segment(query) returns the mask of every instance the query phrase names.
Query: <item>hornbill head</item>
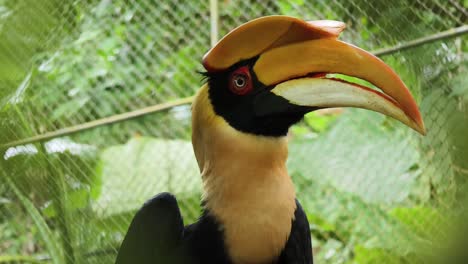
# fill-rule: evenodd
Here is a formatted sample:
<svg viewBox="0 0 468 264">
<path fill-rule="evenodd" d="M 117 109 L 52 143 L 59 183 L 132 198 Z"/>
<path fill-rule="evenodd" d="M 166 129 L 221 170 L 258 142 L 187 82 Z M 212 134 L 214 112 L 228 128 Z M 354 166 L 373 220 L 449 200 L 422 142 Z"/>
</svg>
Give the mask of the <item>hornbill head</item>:
<svg viewBox="0 0 468 264">
<path fill-rule="evenodd" d="M 416 103 L 408 89 L 395 72 L 380 59 L 368 52 L 350 44 L 336 39 L 345 27 L 344 23 L 336 21 L 307 21 L 285 16 L 269 16 L 253 20 L 234 29 L 218 42 L 203 58 L 203 65 L 207 71 L 208 84 L 206 93 L 201 92 L 198 97 L 208 96 L 209 100 L 204 103 L 210 104 L 215 114 L 223 119 L 233 128 L 241 132 L 265 136 L 286 136 L 289 127 L 300 120 L 304 114 L 317 109 L 332 107 L 357 107 L 376 111 L 396 119 L 420 133 L 425 135 L 425 127 Z M 380 91 L 328 76 L 337 73 L 362 79 L 378 87 Z"/>
</svg>

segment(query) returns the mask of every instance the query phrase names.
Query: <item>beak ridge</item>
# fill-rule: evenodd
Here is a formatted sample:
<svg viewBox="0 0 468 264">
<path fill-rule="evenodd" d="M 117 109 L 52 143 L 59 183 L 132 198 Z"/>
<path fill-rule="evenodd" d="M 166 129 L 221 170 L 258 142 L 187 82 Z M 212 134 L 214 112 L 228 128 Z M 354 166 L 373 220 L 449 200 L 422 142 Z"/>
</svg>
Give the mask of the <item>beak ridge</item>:
<svg viewBox="0 0 468 264">
<path fill-rule="evenodd" d="M 226 35 L 212 48 L 204 55 L 202 62 L 204 67 L 209 71 L 221 71 L 226 69 L 240 61 L 254 57 L 270 49 L 292 43 L 315 39 L 326 38 L 337 38 L 340 33 L 346 28 L 343 22 L 328 20 L 311 21 L 307 22 L 296 18 L 287 16 L 276 15 L 258 18 L 248 22 L 234 29 Z"/>
</svg>

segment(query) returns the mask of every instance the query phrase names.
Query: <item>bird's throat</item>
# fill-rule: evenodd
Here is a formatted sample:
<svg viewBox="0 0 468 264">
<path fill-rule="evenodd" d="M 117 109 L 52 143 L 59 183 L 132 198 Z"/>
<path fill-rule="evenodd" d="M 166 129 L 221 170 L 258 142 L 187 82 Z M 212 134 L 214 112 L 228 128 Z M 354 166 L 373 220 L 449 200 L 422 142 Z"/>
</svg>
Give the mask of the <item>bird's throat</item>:
<svg viewBox="0 0 468 264">
<path fill-rule="evenodd" d="M 217 219 L 221 226 L 225 239 L 225 246 L 234 263 L 269 263 L 279 256 L 285 245 L 289 236 L 296 206 L 294 188 L 286 169 L 287 151 L 287 137 L 267 137 L 257 136 L 240 132 L 232 128 L 221 118 L 209 111 L 207 107 L 197 108 L 197 103 L 204 103 L 198 99 L 193 106 L 193 119 L 206 119 L 193 121 L 193 143 L 203 180 L 205 209 Z M 204 124 L 203 128 L 197 124 Z"/>
<path fill-rule="evenodd" d="M 241 152 L 237 149 L 239 145 L 233 141 L 232 145 L 224 146 L 225 151 L 231 155 L 224 154 L 225 160 L 215 159 L 207 163 L 202 173 L 204 188 L 204 199 L 206 208 L 221 224 L 227 250 L 234 263 L 271 263 L 278 256 L 284 248 L 290 233 L 294 214 L 296 208 L 294 187 L 286 171 L 284 160 L 279 160 L 270 153 L 262 153 L 269 147 L 263 146 L 271 144 L 263 141 L 249 151 Z M 276 148 L 273 152 L 280 151 Z"/>
</svg>

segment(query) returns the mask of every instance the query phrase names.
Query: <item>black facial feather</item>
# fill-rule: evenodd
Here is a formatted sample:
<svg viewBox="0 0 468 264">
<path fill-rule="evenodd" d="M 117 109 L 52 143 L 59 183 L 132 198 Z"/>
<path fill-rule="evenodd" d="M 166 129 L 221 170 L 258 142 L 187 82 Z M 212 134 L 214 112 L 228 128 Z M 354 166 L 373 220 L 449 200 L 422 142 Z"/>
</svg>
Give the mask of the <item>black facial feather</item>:
<svg viewBox="0 0 468 264">
<path fill-rule="evenodd" d="M 209 86 L 209 97 L 216 114 L 222 117 L 234 128 L 240 131 L 257 135 L 278 137 L 286 135 L 290 126 L 301 120 L 305 113 L 312 109 L 291 104 L 285 99 L 270 92 L 271 88 L 266 86 L 258 80 L 253 70 L 257 57 L 251 59 L 242 61 L 221 72 L 212 72 L 202 73 L 207 79 Z M 249 93 L 242 95 L 235 94 L 229 89 L 231 73 L 244 66 L 248 66 L 250 70 L 250 76 L 253 87 Z"/>
</svg>

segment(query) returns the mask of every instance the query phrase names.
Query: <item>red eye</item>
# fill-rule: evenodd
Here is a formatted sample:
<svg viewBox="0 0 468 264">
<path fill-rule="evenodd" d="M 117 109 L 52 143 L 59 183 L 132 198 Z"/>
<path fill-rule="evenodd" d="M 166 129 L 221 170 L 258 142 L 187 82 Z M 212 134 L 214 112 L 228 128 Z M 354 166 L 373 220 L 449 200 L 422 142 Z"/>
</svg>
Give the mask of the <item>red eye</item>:
<svg viewBox="0 0 468 264">
<path fill-rule="evenodd" d="M 253 87 L 249 69 L 248 66 L 243 66 L 231 73 L 229 80 L 229 87 L 231 91 L 232 92 L 238 95 L 244 95 L 248 93 L 252 90 Z"/>
</svg>

